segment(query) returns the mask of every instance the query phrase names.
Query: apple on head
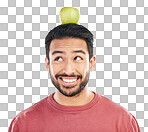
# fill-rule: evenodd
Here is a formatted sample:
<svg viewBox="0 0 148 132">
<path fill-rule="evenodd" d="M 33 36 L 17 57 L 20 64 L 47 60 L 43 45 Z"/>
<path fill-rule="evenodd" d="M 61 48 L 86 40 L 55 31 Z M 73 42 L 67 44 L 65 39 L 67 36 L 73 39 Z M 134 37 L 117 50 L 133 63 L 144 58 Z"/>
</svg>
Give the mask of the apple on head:
<svg viewBox="0 0 148 132">
<path fill-rule="evenodd" d="M 60 17 L 62 24 L 73 23 L 74 23 L 78 24 L 79 18 L 80 17 L 79 10 L 77 8 L 69 7 L 63 7 L 60 11 Z"/>
</svg>

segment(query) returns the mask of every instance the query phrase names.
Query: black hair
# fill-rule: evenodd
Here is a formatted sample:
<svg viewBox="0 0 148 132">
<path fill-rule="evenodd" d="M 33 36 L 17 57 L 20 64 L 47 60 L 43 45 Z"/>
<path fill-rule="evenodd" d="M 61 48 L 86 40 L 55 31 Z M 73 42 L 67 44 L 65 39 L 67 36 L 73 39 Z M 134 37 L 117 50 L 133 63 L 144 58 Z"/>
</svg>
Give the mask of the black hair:
<svg viewBox="0 0 148 132">
<path fill-rule="evenodd" d="M 85 41 L 87 44 L 87 46 L 89 54 L 89 59 L 91 59 L 93 55 L 93 34 L 86 28 L 84 26 L 72 23 L 68 23 L 70 24 L 66 24 L 60 25 L 52 29 L 47 35 L 45 39 L 46 56 L 47 57 L 49 61 L 49 56 L 50 44 L 53 39 L 60 39 L 69 37 L 74 38 L 79 38 L 85 40 Z"/>
</svg>

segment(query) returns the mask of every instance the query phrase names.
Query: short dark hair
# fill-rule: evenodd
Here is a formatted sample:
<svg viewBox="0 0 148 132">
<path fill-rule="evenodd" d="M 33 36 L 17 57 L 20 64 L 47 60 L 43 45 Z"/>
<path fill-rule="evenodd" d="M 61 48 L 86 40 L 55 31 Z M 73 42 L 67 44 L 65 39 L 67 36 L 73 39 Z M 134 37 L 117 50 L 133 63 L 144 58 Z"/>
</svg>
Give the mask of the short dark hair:
<svg viewBox="0 0 148 132">
<path fill-rule="evenodd" d="M 85 41 L 87 44 L 87 46 L 89 54 L 89 59 L 91 59 L 93 55 L 93 35 L 88 29 L 81 25 L 70 23 L 68 24 L 66 24 L 60 25 L 52 29 L 47 35 L 45 39 L 46 56 L 47 57 L 49 61 L 49 56 L 50 44 L 53 39 L 60 39 L 68 37 L 75 38 L 79 38 L 85 40 Z"/>
</svg>

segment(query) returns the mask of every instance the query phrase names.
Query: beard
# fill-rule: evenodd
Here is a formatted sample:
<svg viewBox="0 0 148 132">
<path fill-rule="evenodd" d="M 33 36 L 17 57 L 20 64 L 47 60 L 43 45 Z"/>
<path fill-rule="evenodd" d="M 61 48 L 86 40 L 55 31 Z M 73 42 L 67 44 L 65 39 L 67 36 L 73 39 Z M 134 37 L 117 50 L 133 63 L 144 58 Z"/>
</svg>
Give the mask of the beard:
<svg viewBox="0 0 148 132">
<path fill-rule="evenodd" d="M 56 73 L 55 78 L 50 74 L 51 80 L 53 84 L 59 91 L 59 92 L 65 96 L 70 97 L 72 97 L 80 94 L 83 89 L 84 89 L 88 82 L 89 78 L 90 72 L 88 72 L 87 71 L 86 76 L 83 80 L 79 85 L 77 84 L 74 86 L 69 87 L 65 86 L 62 85 L 62 86 L 59 84 L 57 80 L 59 76 L 73 77 L 77 77 L 82 80 L 82 76 L 80 75 L 71 75 L 61 74 L 57 74 Z M 62 88 L 63 86 L 64 88 L 65 89 Z"/>
</svg>

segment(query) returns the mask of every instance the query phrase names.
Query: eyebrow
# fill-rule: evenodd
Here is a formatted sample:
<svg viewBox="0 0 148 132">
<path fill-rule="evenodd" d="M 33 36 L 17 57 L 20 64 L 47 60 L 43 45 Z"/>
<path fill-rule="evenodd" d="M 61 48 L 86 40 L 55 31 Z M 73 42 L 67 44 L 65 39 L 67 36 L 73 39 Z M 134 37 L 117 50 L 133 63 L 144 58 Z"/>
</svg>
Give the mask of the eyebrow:
<svg viewBox="0 0 148 132">
<path fill-rule="evenodd" d="M 63 51 L 54 51 L 53 50 L 52 55 L 59 53 L 66 53 Z"/>
<path fill-rule="evenodd" d="M 77 50 L 72 52 L 76 53 L 80 53 L 87 54 L 82 50 Z"/>
<path fill-rule="evenodd" d="M 82 50 L 75 50 L 77 51 L 73 51 L 73 53 L 78 53 L 87 54 Z M 52 55 L 60 53 L 66 53 L 63 51 L 54 51 L 53 50 Z"/>
</svg>

